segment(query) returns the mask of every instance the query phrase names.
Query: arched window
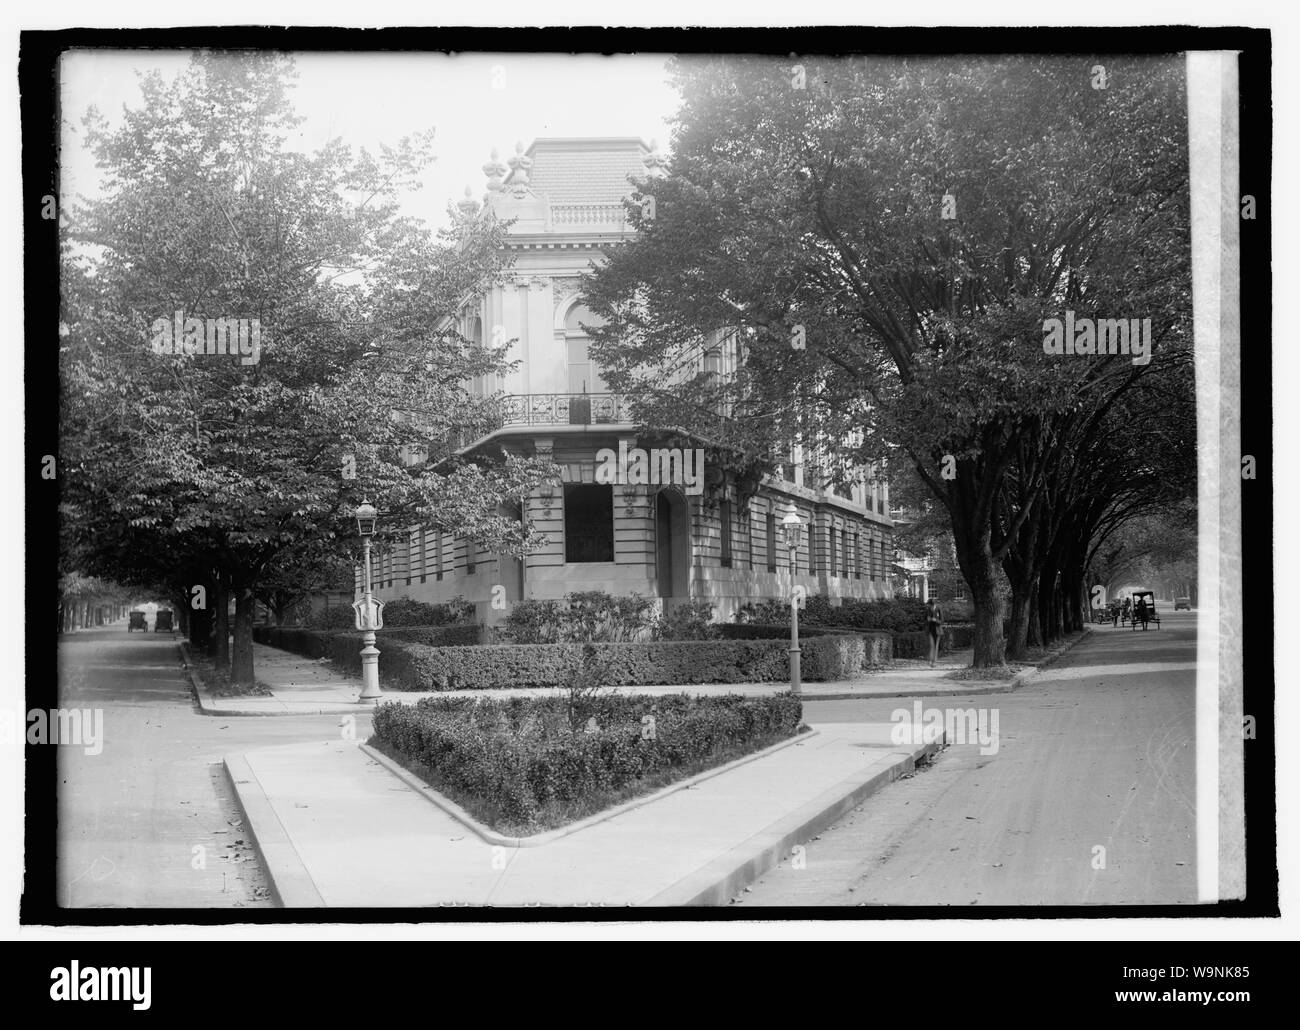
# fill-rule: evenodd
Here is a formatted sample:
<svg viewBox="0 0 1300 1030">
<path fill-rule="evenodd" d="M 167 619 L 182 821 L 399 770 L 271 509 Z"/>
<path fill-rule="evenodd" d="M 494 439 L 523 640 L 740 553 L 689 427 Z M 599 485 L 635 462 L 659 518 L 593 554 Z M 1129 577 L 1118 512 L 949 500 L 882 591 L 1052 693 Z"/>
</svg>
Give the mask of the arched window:
<svg viewBox="0 0 1300 1030">
<path fill-rule="evenodd" d="M 471 352 L 482 351 L 484 337 L 482 320 L 479 316 L 475 315 L 467 319 L 465 335 L 468 341 Z M 473 376 L 471 383 L 471 392 L 476 396 L 486 396 L 495 389 L 494 375 L 490 374 Z"/>
<path fill-rule="evenodd" d="M 600 327 L 606 323 L 579 301 L 571 306 L 565 318 L 565 334 L 569 392 L 575 394 L 608 392 L 608 388 L 603 379 L 599 368 L 589 355 L 589 338 L 586 327 Z"/>
</svg>

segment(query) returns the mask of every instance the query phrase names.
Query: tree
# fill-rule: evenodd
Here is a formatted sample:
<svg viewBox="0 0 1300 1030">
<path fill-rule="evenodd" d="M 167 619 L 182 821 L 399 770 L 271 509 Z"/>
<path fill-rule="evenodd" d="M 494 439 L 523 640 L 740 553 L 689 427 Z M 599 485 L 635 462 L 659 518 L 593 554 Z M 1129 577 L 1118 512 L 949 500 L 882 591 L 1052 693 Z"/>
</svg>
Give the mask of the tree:
<svg viewBox="0 0 1300 1030">
<path fill-rule="evenodd" d="M 531 540 L 525 526 L 500 514 L 501 503 L 518 499 L 554 469 L 548 464 L 508 457 L 475 465 L 459 463 L 452 452 L 455 427 L 484 417 L 488 402 L 464 388 L 471 377 L 504 367 L 501 352 L 471 344 L 455 330 L 461 307 L 503 270 L 502 227 L 487 218 L 461 218 L 454 229 L 437 235 L 398 212 L 398 200 L 431 158 L 431 133 L 403 140 L 376 157 L 334 141 L 312 155 L 293 151 L 288 142 L 298 120 L 290 103 L 292 62 L 281 54 L 198 54 L 185 74 L 168 83 L 155 73 L 142 78 L 143 103 L 113 129 L 91 110 L 85 135 L 104 173 L 104 196 L 72 207 L 64 245 L 62 331 L 64 509 L 82 543 L 141 577 L 156 578 L 161 555 L 167 581 L 186 597 L 202 585 L 215 622 L 214 654 L 224 665 L 228 598 L 236 605 L 231 681 L 252 684 L 252 622 L 258 584 L 322 549 L 343 552 L 356 537 L 350 513 L 365 494 L 386 513 L 389 524 L 437 517 L 498 548 L 519 550 Z"/>
<path fill-rule="evenodd" d="M 258 583 L 256 594 L 258 599 L 270 609 L 276 625 L 283 625 L 286 616 L 313 594 L 352 588 L 355 565 L 354 557 L 341 552 L 323 540 L 315 540 L 285 556 L 266 572 Z"/>
<path fill-rule="evenodd" d="M 1063 458 L 1064 424 L 1078 424 L 1132 385 L 1133 356 L 1065 357 L 1044 352 L 1044 329 L 1051 318 L 1150 317 L 1155 351 L 1185 349 L 1191 333 L 1183 68 L 1177 59 L 1108 59 L 1108 89 L 1093 89 L 1092 62 L 1066 58 L 1000 58 L 799 60 L 799 66 L 758 58 L 680 59 L 673 73 L 683 97 L 667 176 L 643 182 L 629 209 L 639 237 L 615 251 L 588 284 L 589 305 L 608 322 L 595 333 L 594 353 L 612 387 L 636 393 L 644 422 L 709 427 L 741 454 L 763 458 L 796 438 L 863 466 L 908 463 L 946 513 L 975 609 L 974 665 L 996 665 L 1004 658 L 999 568 L 1040 506 L 1047 479 Z M 711 377 L 698 357 L 724 340 L 732 374 Z"/>
</svg>

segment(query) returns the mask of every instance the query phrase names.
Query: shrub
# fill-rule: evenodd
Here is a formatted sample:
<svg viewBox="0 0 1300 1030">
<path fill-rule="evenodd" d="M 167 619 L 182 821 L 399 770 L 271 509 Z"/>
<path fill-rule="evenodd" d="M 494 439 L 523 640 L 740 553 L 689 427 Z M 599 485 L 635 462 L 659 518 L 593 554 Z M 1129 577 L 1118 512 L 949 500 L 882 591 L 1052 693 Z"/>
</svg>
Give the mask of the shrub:
<svg viewBox="0 0 1300 1030">
<path fill-rule="evenodd" d="M 385 627 L 440 626 L 467 623 L 473 620 L 475 613 L 474 605 L 460 595 L 445 602 L 429 603 L 407 598 L 398 598 L 386 603 L 383 610 L 383 618 Z"/>
<path fill-rule="evenodd" d="M 762 601 L 746 603 L 737 610 L 736 617 L 736 624 L 743 624 L 774 625 L 789 620 L 789 600 L 768 599 Z"/>
<path fill-rule="evenodd" d="M 501 639 L 522 644 L 556 643 L 562 634 L 564 615 L 564 605 L 559 600 L 543 600 L 523 599 L 513 604 L 505 621 L 498 629 L 498 634 Z"/>
<path fill-rule="evenodd" d="M 500 637 L 517 644 L 624 642 L 648 638 L 655 628 L 654 600 L 639 595 L 615 596 L 598 590 L 569 593 L 564 600 L 522 600 L 515 603 L 500 630 Z"/>
<path fill-rule="evenodd" d="M 612 696 L 605 699 L 596 728 L 574 731 L 565 697 L 490 699 L 473 698 L 423 699 L 413 705 L 382 704 L 375 710 L 371 743 L 421 772 L 431 783 L 494 828 L 514 832 L 533 832 L 577 819 L 625 799 L 788 738 L 797 733 L 803 712 L 799 700 L 788 693 L 765 697 Z"/>
<path fill-rule="evenodd" d="M 657 629 L 658 638 L 671 641 L 716 639 L 719 635 L 718 629 L 713 622 L 714 605 L 705 599 L 693 599 L 675 607 L 670 613 L 660 617 Z"/>
<path fill-rule="evenodd" d="M 652 599 L 638 595 L 614 596 L 599 590 L 582 592 L 574 592 L 566 595 L 567 609 L 566 616 L 571 642 L 620 642 L 641 639 L 649 635 L 655 624 L 655 603 Z"/>
<path fill-rule="evenodd" d="M 331 606 L 315 610 L 306 623 L 309 628 L 325 630 L 334 629 L 352 629 L 355 624 L 355 614 L 351 606 Z"/>
</svg>

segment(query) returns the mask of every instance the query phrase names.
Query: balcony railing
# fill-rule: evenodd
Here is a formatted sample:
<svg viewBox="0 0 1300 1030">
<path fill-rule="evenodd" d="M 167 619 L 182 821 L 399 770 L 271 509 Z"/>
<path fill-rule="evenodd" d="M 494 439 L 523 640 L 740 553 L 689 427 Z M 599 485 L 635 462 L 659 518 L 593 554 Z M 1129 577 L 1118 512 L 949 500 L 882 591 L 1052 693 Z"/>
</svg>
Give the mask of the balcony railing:
<svg viewBox="0 0 1300 1030">
<path fill-rule="evenodd" d="M 625 395 L 609 393 L 585 394 L 552 394 L 505 395 L 495 402 L 495 411 L 476 424 L 462 427 L 457 434 L 457 449 L 461 449 L 490 433 L 504 428 L 529 426 L 548 427 L 571 425 L 625 425 L 633 422 L 629 404 Z"/>
</svg>

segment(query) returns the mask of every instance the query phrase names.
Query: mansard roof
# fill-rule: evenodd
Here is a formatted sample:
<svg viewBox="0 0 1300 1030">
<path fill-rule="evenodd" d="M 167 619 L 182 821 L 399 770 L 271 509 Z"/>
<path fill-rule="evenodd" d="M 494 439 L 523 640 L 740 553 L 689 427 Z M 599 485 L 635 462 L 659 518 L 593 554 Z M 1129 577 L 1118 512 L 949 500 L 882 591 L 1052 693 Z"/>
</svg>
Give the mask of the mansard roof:
<svg viewBox="0 0 1300 1030">
<path fill-rule="evenodd" d="M 538 138 L 524 152 L 533 163 L 527 172 L 528 184 L 535 193 L 544 197 L 553 205 L 617 203 L 629 195 L 632 189 L 628 177 L 643 178 L 647 171 L 644 160 L 651 148 L 638 137 L 590 137 L 586 138 Z M 515 181 L 518 171 L 513 169 L 504 184 L 509 185 Z"/>
</svg>

